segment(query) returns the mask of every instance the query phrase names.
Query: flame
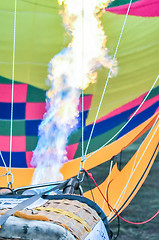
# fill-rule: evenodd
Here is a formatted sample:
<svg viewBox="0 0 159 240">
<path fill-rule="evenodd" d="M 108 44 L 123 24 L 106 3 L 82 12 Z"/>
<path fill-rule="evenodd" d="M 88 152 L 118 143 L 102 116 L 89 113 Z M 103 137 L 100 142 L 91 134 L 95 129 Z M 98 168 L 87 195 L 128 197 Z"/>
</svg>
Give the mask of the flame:
<svg viewBox="0 0 159 240">
<path fill-rule="evenodd" d="M 64 10 L 61 12 L 66 30 L 72 37 L 70 44 L 53 58 L 50 62 L 48 72 L 48 80 L 51 86 L 47 93 L 47 110 L 44 116 L 44 118 L 39 128 L 39 138 L 37 146 L 33 154 L 32 165 L 36 167 L 33 180 L 33 183 L 61 180 L 62 176 L 59 171 L 64 161 L 67 161 L 66 152 L 65 148 L 67 143 L 68 138 L 72 131 L 76 128 L 78 115 L 78 107 L 80 94 L 80 90 L 88 87 L 90 83 L 94 83 L 97 78 L 97 70 L 101 65 L 109 69 L 112 62 L 112 58 L 108 56 L 108 51 L 106 47 L 106 37 L 103 30 L 100 19 L 101 14 L 108 4 L 110 0 L 100 1 L 102 0 L 58 0 L 59 4 L 63 6 Z M 112 71 L 112 76 L 116 74 L 116 63 Z M 49 174 L 47 171 L 49 168 Z"/>
</svg>

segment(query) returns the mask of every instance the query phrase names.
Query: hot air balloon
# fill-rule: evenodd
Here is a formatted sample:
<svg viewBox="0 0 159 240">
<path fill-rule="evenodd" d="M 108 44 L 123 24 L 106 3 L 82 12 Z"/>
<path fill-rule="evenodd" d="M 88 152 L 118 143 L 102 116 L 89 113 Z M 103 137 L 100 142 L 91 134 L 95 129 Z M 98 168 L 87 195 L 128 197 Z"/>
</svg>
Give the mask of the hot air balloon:
<svg viewBox="0 0 159 240">
<path fill-rule="evenodd" d="M 60 170 L 64 180 L 78 177 L 82 182 L 84 197 L 96 202 L 106 215 L 109 221 L 114 220 L 117 215 L 121 213 L 134 197 L 146 178 L 157 155 L 159 147 L 158 127 L 159 101 L 158 48 L 159 4 L 156 0 L 135 0 L 131 1 L 123 0 L 107 1 L 106 7 L 103 3 L 98 7 L 98 14 L 106 36 L 106 46 L 109 60 L 107 69 L 104 65 L 96 67 L 97 78 L 95 82 L 88 85 L 79 95 L 77 123 L 68 136 L 66 150 L 66 157 Z M 38 141 L 39 126 L 45 116 L 47 106 L 46 95 L 50 85 L 47 78 L 49 61 L 55 56 L 62 58 L 64 52 L 69 56 L 68 48 L 71 38 L 69 31 L 65 30 L 60 12 L 64 9 L 55 0 L 39 1 L 18 1 L 5 1 L 0 4 L 1 12 L 0 18 L 2 23 L 1 27 L 0 84 L 0 157 L 1 186 L 15 189 L 30 185 L 36 166 L 32 161 L 33 152 L 37 145 Z M 119 160 L 121 152 L 133 143 L 147 131 L 147 136 L 136 152 L 123 168 L 119 170 Z M 91 182 L 92 187 L 88 184 L 83 171 L 87 170 L 92 173 L 102 170 L 101 176 L 96 175 L 95 179 L 109 204 L 104 200 L 97 187 Z M 111 76 L 112 67 L 115 62 L 116 76 Z M 90 41 L 90 50 L 98 46 L 92 46 Z M 110 162 L 109 172 L 107 166 Z"/>
</svg>

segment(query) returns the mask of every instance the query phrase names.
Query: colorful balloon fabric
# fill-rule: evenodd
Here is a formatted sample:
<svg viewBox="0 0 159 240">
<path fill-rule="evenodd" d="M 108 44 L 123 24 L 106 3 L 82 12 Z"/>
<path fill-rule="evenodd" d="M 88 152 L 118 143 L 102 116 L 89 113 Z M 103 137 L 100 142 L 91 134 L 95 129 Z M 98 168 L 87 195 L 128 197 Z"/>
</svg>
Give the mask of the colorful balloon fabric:
<svg viewBox="0 0 159 240">
<path fill-rule="evenodd" d="M 23 1 L 17 0 L 17 7 L 16 38 L 15 53 L 15 76 L 13 114 L 13 131 L 12 168 L 32 168 L 31 162 L 32 152 L 36 146 L 38 138 L 38 127 L 43 117 L 45 110 L 45 95 L 48 88 L 46 81 L 48 64 L 52 57 L 68 45 L 70 38 L 66 33 L 62 23 L 62 19 L 59 13 L 60 8 L 56 0 L 38 1 Z M 126 24 L 116 57 L 118 65 L 118 75 L 110 79 L 108 85 L 101 107 L 88 151 L 90 153 L 98 149 L 114 135 L 130 118 L 139 106 L 150 89 L 158 75 L 159 57 L 159 48 L 158 44 L 159 34 L 159 5 L 158 1 L 152 0 L 133 0 Z M 0 55 L 0 145 L 0 149 L 7 165 L 9 164 L 10 140 L 11 106 L 11 97 L 13 54 L 14 9 L 14 1 L 5 0 L 0 3 L 1 14 L 0 19 L 3 24 L 1 24 Z M 109 4 L 101 18 L 102 23 L 107 37 L 106 45 L 109 51 L 109 55 L 113 57 L 117 44 L 129 3 L 127 0 L 115 0 Z M 98 78 L 96 83 L 90 85 L 84 92 L 84 146 L 86 146 L 90 135 L 91 130 L 100 101 L 104 85 L 109 71 L 102 68 L 98 70 Z M 147 120 L 159 111 L 159 81 L 158 81 L 143 105 L 132 120 L 112 141 L 112 142 L 117 140 Z M 68 159 L 71 160 L 81 156 L 82 133 L 81 132 L 81 105 L 82 100 L 80 98 L 78 128 L 71 135 L 68 140 L 67 151 Z M 4 165 L 0 158 L 0 164 L 3 169 Z"/>
</svg>

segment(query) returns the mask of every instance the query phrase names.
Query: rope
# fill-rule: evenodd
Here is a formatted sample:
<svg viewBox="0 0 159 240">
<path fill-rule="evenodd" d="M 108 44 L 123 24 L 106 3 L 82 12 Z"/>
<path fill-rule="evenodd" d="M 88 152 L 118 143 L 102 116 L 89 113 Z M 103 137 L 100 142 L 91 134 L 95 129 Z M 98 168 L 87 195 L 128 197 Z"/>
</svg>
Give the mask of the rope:
<svg viewBox="0 0 159 240">
<path fill-rule="evenodd" d="M 157 211 L 153 216 L 145 221 L 139 222 L 133 222 L 125 219 L 119 215 L 120 218 L 124 221 L 131 224 L 136 225 L 140 225 L 145 224 L 149 222 L 155 218 L 159 213 L 159 211 Z"/>
<path fill-rule="evenodd" d="M 13 215 L 14 216 L 25 219 L 30 220 L 46 221 L 50 221 L 49 220 L 46 216 L 42 215 L 31 215 L 24 213 L 20 211 L 16 211 Z"/>
<path fill-rule="evenodd" d="M 7 178 L 8 188 L 10 185 L 12 189 L 12 184 L 14 181 L 13 174 L 11 172 L 11 168 L 12 152 L 12 139 L 13 123 L 13 106 L 14 90 L 14 74 L 15 58 L 15 41 L 16 25 L 16 0 L 15 1 L 14 18 L 14 29 L 13 46 L 13 59 L 12 76 L 12 85 L 11 102 L 11 117 L 10 134 L 10 148 L 9 165 L 9 169 L 8 169 L 4 159 L 1 150 L 0 152 L 0 156 L 3 162 L 4 166 L 6 169 L 7 173 L 1 176 L 7 176 Z M 9 176 L 11 176 L 11 181 L 9 181 Z"/>
<path fill-rule="evenodd" d="M 14 89 L 14 73 L 15 57 L 15 41 L 16 25 L 16 21 L 17 5 L 17 1 L 15 0 L 14 15 L 14 29 L 13 44 L 13 61 L 12 76 L 12 95 L 11 110 L 11 118 L 10 133 L 10 148 L 9 163 L 9 170 L 11 173 L 11 169 L 12 155 L 12 142 L 13 126 L 13 105 Z"/>
<path fill-rule="evenodd" d="M 84 160 L 84 93 L 83 86 L 84 70 L 84 0 L 82 0 L 82 57 L 81 61 L 82 59 L 82 65 L 81 63 L 82 69 L 82 130 L 81 128 L 82 134 L 82 160 L 80 164 L 80 168 L 81 170 L 82 164 L 82 163 Z M 79 172 L 77 178 L 78 179 L 80 179 L 80 170 Z"/>
<path fill-rule="evenodd" d="M 82 160 L 84 157 L 84 93 L 83 86 L 84 70 L 84 0 L 82 0 Z"/>
<path fill-rule="evenodd" d="M 130 0 L 130 1 L 127 11 L 123 25 L 119 38 L 116 49 L 114 55 L 110 69 L 108 75 L 104 88 L 101 99 L 99 105 L 96 116 L 95 115 L 95 120 L 92 128 L 88 142 L 86 148 L 85 154 L 86 156 L 90 143 L 93 133 L 97 119 L 99 112 L 104 96 L 108 83 L 109 79 L 112 69 L 115 59 L 118 49 L 120 42 L 125 26 L 128 15 L 132 1 L 133 0 Z"/>
<path fill-rule="evenodd" d="M 7 172 L 8 172 L 8 169 L 4 159 L 1 151 L 0 152 L 0 156 L 2 160 Z M 1 175 L 3 176 L 7 175 L 5 174 L 6 175 Z"/>
<path fill-rule="evenodd" d="M 87 179 L 90 191 L 91 191 L 92 199 L 94 203 L 95 201 L 95 200 L 92 189 L 89 177 L 86 173 L 86 175 Z"/>
<path fill-rule="evenodd" d="M 114 136 L 111 137 L 113 138 L 111 138 L 104 144 L 102 146 L 92 153 L 86 158 L 85 157 L 85 161 L 88 159 L 97 152 L 99 151 L 109 143 L 123 130 L 133 118 L 139 110 L 146 100 L 150 94 L 152 90 L 157 82 L 159 78 L 159 75 L 158 75 L 151 88 L 143 100 L 139 106 L 128 121 L 124 124 L 122 128 L 120 129 L 119 130 Z"/>
<path fill-rule="evenodd" d="M 84 110 L 83 112 L 84 106 L 84 99 L 83 94 L 84 96 L 83 90 L 82 88 L 82 160 L 84 157 Z"/>
<path fill-rule="evenodd" d="M 0 152 L 0 156 L 3 162 L 4 166 L 6 169 L 7 173 L 3 175 L 0 176 L 5 176 L 6 174 L 7 178 L 8 188 L 10 185 L 12 189 L 12 184 L 14 181 L 13 174 L 11 172 L 11 168 L 12 152 L 12 140 L 13 124 L 13 106 L 14 90 L 14 77 L 15 55 L 15 41 L 16 25 L 16 0 L 15 0 L 14 17 L 14 28 L 13 45 L 13 59 L 12 76 L 12 85 L 11 102 L 11 117 L 10 134 L 10 148 L 9 165 L 9 169 L 8 169 L 4 159 L 1 150 Z M 11 176 L 11 181 L 9 181 L 9 176 Z"/>
<path fill-rule="evenodd" d="M 108 187 L 110 182 L 110 177 L 113 165 L 113 160 L 111 160 L 110 165 L 108 178 L 108 182 L 106 188 L 105 195 L 105 197 L 108 191 Z M 104 209 L 105 202 L 103 202 L 102 210 L 103 209 Z"/>
<path fill-rule="evenodd" d="M 14 17 L 14 29 L 13 44 L 13 60 L 12 75 L 12 91 L 11 106 L 11 118 L 10 133 L 10 150 L 9 165 L 9 172 L 11 172 L 11 168 L 12 154 L 12 142 L 13 126 L 13 106 L 14 90 L 14 77 L 15 61 L 15 42 L 16 26 L 16 0 L 15 1 Z"/>
<path fill-rule="evenodd" d="M 14 181 L 13 174 L 11 172 L 12 153 L 12 143 L 13 127 L 13 106 L 14 90 L 14 73 L 15 57 L 15 41 L 16 25 L 16 16 L 17 4 L 16 0 L 15 0 L 14 13 L 14 28 L 13 45 L 13 60 L 12 77 L 12 88 L 11 105 L 11 117 L 10 134 L 10 145 L 9 162 L 9 169 L 8 169 L 4 159 L 1 151 L 0 150 L 0 155 L 7 172 L 7 173 L 2 176 L 8 175 L 7 176 L 7 178 L 8 188 L 10 185 L 12 189 L 12 184 Z M 11 176 L 11 181 L 9 181 L 9 176 Z"/>
<path fill-rule="evenodd" d="M 1 151 L 0 150 L 0 155 L 5 168 L 6 168 L 6 173 L 2 175 L 0 175 L 0 177 L 2 177 L 7 176 L 7 180 L 8 188 L 10 187 L 12 190 L 12 185 L 14 181 L 14 178 L 12 173 L 10 173 L 8 169 L 4 159 Z M 9 176 L 11 176 L 11 181 L 9 180 Z"/>
<path fill-rule="evenodd" d="M 118 207 L 119 205 L 124 195 L 130 181 L 137 168 L 143 157 L 145 153 L 153 138 L 153 137 L 157 130 L 159 126 L 156 128 L 156 130 L 152 136 L 144 151 L 139 160 L 135 168 L 134 167 L 136 161 L 137 157 L 136 155 L 136 157 L 135 161 L 133 165 L 131 173 L 126 185 L 123 190 L 118 199 L 116 202 L 116 204 L 114 206 L 115 209 L 118 203 Z M 148 133 L 150 134 L 156 123 L 158 121 L 159 115 L 158 116 L 155 122 L 152 127 L 150 132 Z M 112 213 L 110 213 L 109 218 L 110 218 Z M 137 153 L 138 156 L 139 149 Z M 134 171 L 133 169 L 134 168 Z M 119 201 L 120 199 L 120 202 Z"/>
<path fill-rule="evenodd" d="M 153 219 L 159 214 L 159 210 L 150 218 L 145 221 L 139 222 L 134 222 L 127 220 L 119 215 L 117 211 L 114 209 L 112 207 L 109 203 L 100 189 L 98 185 L 92 175 L 92 174 L 87 171 L 88 170 L 83 169 L 81 169 L 87 173 L 87 174 L 93 181 L 100 193 L 108 205 L 117 216 L 124 221 L 130 224 L 137 225 L 145 224 L 149 222 Z"/>
</svg>

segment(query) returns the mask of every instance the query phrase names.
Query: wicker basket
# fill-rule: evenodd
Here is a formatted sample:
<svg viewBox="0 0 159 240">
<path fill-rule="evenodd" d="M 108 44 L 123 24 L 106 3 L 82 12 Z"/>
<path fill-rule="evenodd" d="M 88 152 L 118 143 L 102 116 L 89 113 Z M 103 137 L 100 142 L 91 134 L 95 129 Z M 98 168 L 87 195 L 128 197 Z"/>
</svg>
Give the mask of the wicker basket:
<svg viewBox="0 0 159 240">
<path fill-rule="evenodd" d="M 95 210 L 91 208 L 86 204 L 76 200 L 72 200 L 66 199 L 59 200 L 53 199 L 54 200 L 49 200 L 42 206 L 34 209 L 28 210 L 30 209 L 25 209 L 21 211 L 15 212 L 14 217 L 18 224 L 19 220 L 26 221 L 27 223 L 36 221 L 36 225 L 42 221 L 48 224 L 52 223 L 52 225 L 57 225 L 63 228 L 68 231 L 73 235 L 75 239 L 83 240 L 92 230 L 97 223 L 99 222 L 100 218 Z M 6 238 L 9 239 L 19 239 L 19 237 L 21 236 L 15 236 L 14 234 L 13 238 Z M 0 214 L 2 214 L 8 210 L 6 209 L 2 209 L 4 210 L 0 210 Z M 21 239 L 29 239 L 31 238 L 27 238 L 27 233 L 25 238 L 20 238 Z M 0 230 L 0 237 L 2 236 Z M 25 218 L 23 220 L 21 219 L 19 218 Z M 45 236 L 45 239 L 47 239 L 47 236 Z M 0 239 L 4 239 L 5 238 L 0 238 Z"/>
</svg>

